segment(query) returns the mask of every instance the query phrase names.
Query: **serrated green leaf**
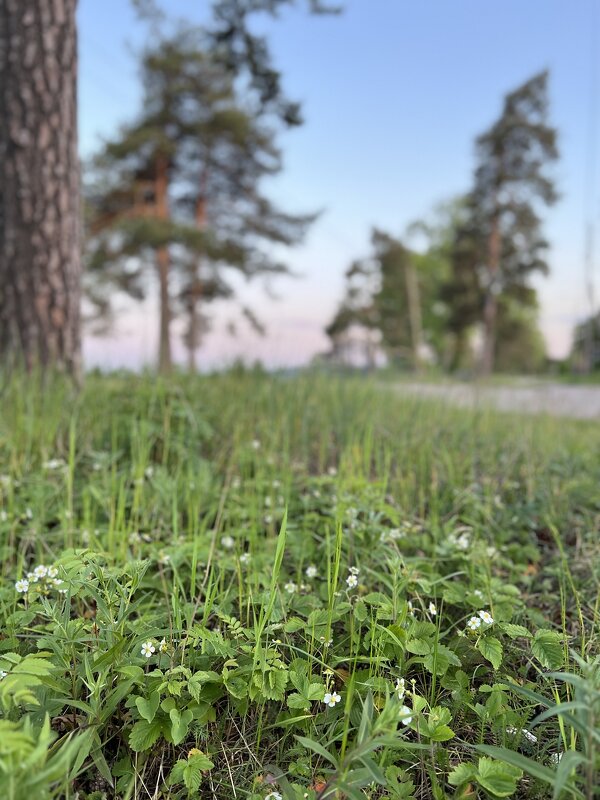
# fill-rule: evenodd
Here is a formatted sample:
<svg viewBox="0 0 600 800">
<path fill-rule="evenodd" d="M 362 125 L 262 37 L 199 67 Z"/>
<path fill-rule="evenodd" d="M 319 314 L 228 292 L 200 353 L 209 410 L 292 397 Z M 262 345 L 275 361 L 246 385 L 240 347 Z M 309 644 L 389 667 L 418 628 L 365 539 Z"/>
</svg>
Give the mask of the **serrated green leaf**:
<svg viewBox="0 0 600 800">
<path fill-rule="evenodd" d="M 489 661 L 496 670 L 500 667 L 503 655 L 503 649 L 501 643 L 497 638 L 490 636 L 482 636 L 477 643 L 477 648 L 484 658 Z"/>
<path fill-rule="evenodd" d="M 548 669 L 556 669 L 564 662 L 564 653 L 559 632 L 548 630 L 538 630 L 535 634 L 531 644 L 532 653 L 538 660 L 542 666 Z"/>
<path fill-rule="evenodd" d="M 150 748 L 157 740 L 161 733 L 161 725 L 159 721 L 155 719 L 151 723 L 146 720 L 141 720 L 135 723 L 130 733 L 129 740 L 130 747 L 137 752 L 141 752 Z"/>
</svg>

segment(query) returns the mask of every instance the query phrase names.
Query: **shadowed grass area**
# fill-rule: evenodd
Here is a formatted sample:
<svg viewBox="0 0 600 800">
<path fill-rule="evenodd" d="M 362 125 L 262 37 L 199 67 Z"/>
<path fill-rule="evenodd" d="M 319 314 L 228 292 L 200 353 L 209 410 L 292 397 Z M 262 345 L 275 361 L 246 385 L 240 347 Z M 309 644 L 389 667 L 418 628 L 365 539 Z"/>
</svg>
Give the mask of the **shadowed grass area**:
<svg viewBox="0 0 600 800">
<path fill-rule="evenodd" d="M 600 430 L 592 423 L 456 410 L 361 381 L 308 376 L 287 379 L 240 371 L 207 378 L 174 377 L 169 383 L 134 375 L 90 376 L 80 395 L 59 382 L 41 389 L 15 378 L 4 391 L 0 424 L 0 547 L 0 791 L 5 797 L 134 798 L 425 798 L 595 796 L 598 759 L 598 617 Z"/>
</svg>

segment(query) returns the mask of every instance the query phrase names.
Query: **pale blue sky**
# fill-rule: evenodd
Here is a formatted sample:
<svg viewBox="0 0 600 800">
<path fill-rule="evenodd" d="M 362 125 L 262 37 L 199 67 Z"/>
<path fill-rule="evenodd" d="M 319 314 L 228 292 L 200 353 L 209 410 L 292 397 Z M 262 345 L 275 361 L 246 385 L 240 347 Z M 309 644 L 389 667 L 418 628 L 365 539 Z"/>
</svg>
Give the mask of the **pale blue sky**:
<svg viewBox="0 0 600 800">
<path fill-rule="evenodd" d="M 410 222 L 429 213 L 435 204 L 467 189 L 473 167 L 473 138 L 491 123 L 500 110 L 502 95 L 546 66 L 551 70 L 551 115 L 560 132 L 561 160 L 554 171 L 563 200 L 547 214 L 546 232 L 551 244 L 551 277 L 538 282 L 542 304 L 542 326 L 552 353 L 561 355 L 568 349 L 572 324 L 586 312 L 583 279 L 585 188 L 589 146 L 593 22 L 600 27 L 600 0 L 346 0 L 346 12 L 337 18 L 313 17 L 299 10 L 284 13 L 277 22 L 259 22 L 269 35 L 275 61 L 283 73 L 288 94 L 303 101 L 306 125 L 282 136 L 286 169 L 273 185 L 272 196 L 291 210 L 325 210 L 303 246 L 289 253 L 288 262 L 305 277 L 301 280 L 280 279 L 276 285 L 279 301 L 270 300 L 260 286 L 242 286 L 243 295 L 268 325 L 269 335 L 263 342 L 249 333 L 231 341 L 224 333 L 225 322 L 234 314 L 233 308 L 216 307 L 216 325 L 200 354 L 200 361 L 209 367 L 238 355 L 261 357 L 269 364 L 300 364 L 327 344 L 321 330 L 331 317 L 343 290 L 343 273 L 350 260 L 367 252 L 370 229 L 374 224 L 400 234 Z M 132 47 L 141 42 L 144 30 L 135 20 L 128 0 L 80 0 L 80 138 L 83 155 L 93 152 L 100 138 L 136 112 L 141 95 Z M 108 341 L 89 341 L 85 347 L 89 362 L 113 365 L 153 360 L 155 338 L 152 302 L 124 316 L 114 336 Z M 206 12 L 207 0 L 163 0 L 171 14 L 200 19 Z M 600 223 L 600 190 L 595 172 L 593 206 L 596 223 Z"/>
</svg>

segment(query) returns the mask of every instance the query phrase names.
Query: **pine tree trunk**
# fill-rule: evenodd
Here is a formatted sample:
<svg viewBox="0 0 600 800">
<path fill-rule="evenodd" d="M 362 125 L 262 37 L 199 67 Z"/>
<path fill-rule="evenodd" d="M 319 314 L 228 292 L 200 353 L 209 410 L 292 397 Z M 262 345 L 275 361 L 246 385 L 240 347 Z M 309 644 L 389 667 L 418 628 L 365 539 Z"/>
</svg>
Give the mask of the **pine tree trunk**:
<svg viewBox="0 0 600 800">
<path fill-rule="evenodd" d="M 170 333 L 171 313 L 169 284 L 170 274 L 170 256 L 168 247 L 164 246 L 157 249 L 157 263 L 159 282 L 159 300 L 160 308 L 158 370 L 162 374 L 168 374 L 172 368 L 172 358 Z M 168 219 L 169 215 L 168 200 L 168 163 L 167 158 L 159 154 L 156 160 L 156 214 L 158 219 Z"/>
<path fill-rule="evenodd" d="M 15 357 L 30 369 L 55 366 L 78 376 L 80 371 L 80 315 L 81 241 L 79 167 L 77 148 L 77 69 L 76 0 L 0 0 L 0 359 Z"/>
<path fill-rule="evenodd" d="M 501 241 L 500 230 L 500 220 L 496 214 L 492 221 L 488 250 L 489 265 L 489 279 L 483 312 L 483 321 L 484 329 L 483 346 L 481 362 L 481 375 L 486 376 L 491 375 L 494 369 L 496 342 L 496 324 L 498 308 L 496 282 L 500 266 Z"/>
<path fill-rule="evenodd" d="M 198 308 L 202 293 L 202 287 L 200 275 L 200 258 L 195 261 L 193 273 L 191 277 L 191 288 L 189 314 L 188 343 L 188 369 L 191 373 L 196 372 L 196 351 L 200 342 L 200 324 Z M 204 195 L 207 181 L 207 175 L 204 171 L 201 180 L 201 195 L 197 198 L 195 215 L 197 227 L 201 230 L 205 230 L 207 218 L 206 209 L 206 199 Z"/>
</svg>

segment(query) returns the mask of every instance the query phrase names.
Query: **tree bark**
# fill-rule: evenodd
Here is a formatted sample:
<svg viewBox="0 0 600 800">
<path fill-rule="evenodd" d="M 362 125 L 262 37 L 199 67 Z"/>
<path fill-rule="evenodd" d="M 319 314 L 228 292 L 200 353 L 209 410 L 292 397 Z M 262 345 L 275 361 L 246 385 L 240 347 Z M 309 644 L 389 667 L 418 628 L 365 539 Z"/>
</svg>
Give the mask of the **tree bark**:
<svg viewBox="0 0 600 800">
<path fill-rule="evenodd" d="M 0 0 L 0 359 L 17 358 L 29 369 L 57 367 L 78 376 L 81 368 L 80 345 L 81 245 L 80 192 L 77 129 L 77 69 L 76 0 Z"/>
<path fill-rule="evenodd" d="M 170 254 L 167 246 L 162 246 L 157 249 L 157 264 L 159 280 L 160 317 L 159 340 L 158 369 L 161 374 L 168 374 L 172 368 L 172 359 L 170 334 L 171 310 L 169 285 L 170 269 Z M 168 159 L 159 153 L 156 160 L 156 215 L 158 219 L 168 219 L 169 215 L 168 200 Z"/>
</svg>

